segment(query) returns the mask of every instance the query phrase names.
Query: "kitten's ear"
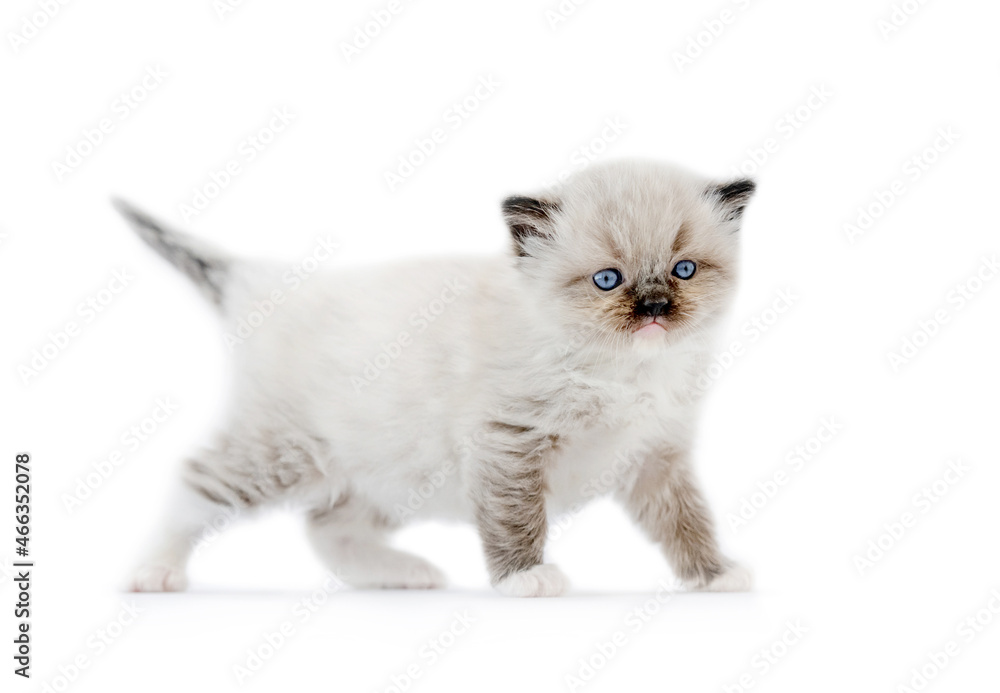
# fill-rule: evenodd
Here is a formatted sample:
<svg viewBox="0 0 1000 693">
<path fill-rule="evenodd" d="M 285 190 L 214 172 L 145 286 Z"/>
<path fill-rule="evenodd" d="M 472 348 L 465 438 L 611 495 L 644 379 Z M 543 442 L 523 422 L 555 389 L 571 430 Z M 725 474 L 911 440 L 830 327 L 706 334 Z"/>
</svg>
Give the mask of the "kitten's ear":
<svg viewBox="0 0 1000 693">
<path fill-rule="evenodd" d="M 536 239 L 541 240 L 550 239 L 553 233 L 554 217 L 560 208 L 558 201 L 524 196 L 510 196 L 502 201 L 503 216 L 509 228 L 517 254 L 522 257 L 529 255 L 528 249 Z"/>
<path fill-rule="evenodd" d="M 755 192 L 756 184 L 752 179 L 738 179 L 730 182 L 711 186 L 706 193 L 720 211 L 725 221 L 737 221 L 741 218 L 745 208 Z"/>
</svg>

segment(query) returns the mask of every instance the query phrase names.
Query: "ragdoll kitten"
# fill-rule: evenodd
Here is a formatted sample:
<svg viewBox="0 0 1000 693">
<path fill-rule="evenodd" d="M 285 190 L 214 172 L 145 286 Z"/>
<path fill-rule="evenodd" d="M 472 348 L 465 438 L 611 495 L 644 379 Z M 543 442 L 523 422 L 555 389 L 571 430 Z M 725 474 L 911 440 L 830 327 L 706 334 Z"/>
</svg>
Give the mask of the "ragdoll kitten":
<svg viewBox="0 0 1000 693">
<path fill-rule="evenodd" d="M 612 494 L 665 554 L 677 576 L 693 589 L 749 590 L 750 574 L 721 555 L 709 511 L 692 474 L 690 455 L 700 389 L 695 383 L 707 361 L 719 316 L 735 289 L 740 218 L 755 186 L 749 179 L 718 184 L 672 167 L 642 162 L 619 162 L 591 167 L 573 178 L 557 193 L 508 197 L 501 206 L 514 243 L 511 256 L 414 261 L 381 267 L 320 271 L 289 291 L 281 264 L 238 259 L 164 226 L 123 203 L 117 205 L 144 240 L 190 277 L 219 311 L 228 334 L 242 322 L 245 338 L 233 345 L 237 374 L 228 423 L 213 446 L 187 460 L 181 491 L 150 554 L 134 576 L 133 588 L 142 591 L 182 590 L 189 555 L 202 530 L 217 517 L 290 501 L 307 510 L 309 538 L 325 564 L 346 582 L 359 587 L 432 588 L 444 585 L 444 575 L 430 562 L 387 545 L 387 535 L 409 519 L 459 519 L 477 523 L 492 583 L 504 595 L 559 596 L 568 584 L 558 567 L 542 562 L 548 520 L 603 493 Z"/>
</svg>

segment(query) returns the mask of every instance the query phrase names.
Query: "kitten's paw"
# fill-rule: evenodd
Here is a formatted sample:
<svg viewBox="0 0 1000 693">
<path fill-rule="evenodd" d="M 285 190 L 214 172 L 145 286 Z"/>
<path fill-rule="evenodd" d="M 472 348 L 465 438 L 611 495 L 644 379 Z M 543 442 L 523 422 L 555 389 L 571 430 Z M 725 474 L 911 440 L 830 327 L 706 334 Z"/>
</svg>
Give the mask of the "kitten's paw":
<svg viewBox="0 0 1000 693">
<path fill-rule="evenodd" d="M 130 589 L 134 592 L 177 592 L 184 591 L 187 587 L 187 579 L 184 569 L 179 567 L 160 564 L 152 564 L 140 567 L 133 576 Z"/>
<path fill-rule="evenodd" d="M 702 591 L 723 592 L 745 592 L 752 590 L 753 580 L 752 572 L 746 567 L 736 563 L 732 563 L 721 573 L 705 585 L 698 588 Z"/>
<path fill-rule="evenodd" d="M 557 566 L 550 564 L 538 564 L 526 570 L 514 573 L 499 581 L 496 585 L 496 589 L 506 596 L 521 597 L 555 597 L 560 596 L 568 590 L 569 582 L 567 578 Z"/>
<path fill-rule="evenodd" d="M 419 557 L 414 557 L 394 575 L 389 576 L 380 587 L 391 589 L 439 589 L 445 587 L 447 583 L 447 579 L 444 573 L 429 561 Z"/>
<path fill-rule="evenodd" d="M 402 552 L 387 550 L 371 558 L 368 563 L 354 566 L 344 571 L 343 580 L 358 589 L 434 589 L 446 587 L 447 581 L 444 573 L 431 563 L 421 557 Z"/>
</svg>

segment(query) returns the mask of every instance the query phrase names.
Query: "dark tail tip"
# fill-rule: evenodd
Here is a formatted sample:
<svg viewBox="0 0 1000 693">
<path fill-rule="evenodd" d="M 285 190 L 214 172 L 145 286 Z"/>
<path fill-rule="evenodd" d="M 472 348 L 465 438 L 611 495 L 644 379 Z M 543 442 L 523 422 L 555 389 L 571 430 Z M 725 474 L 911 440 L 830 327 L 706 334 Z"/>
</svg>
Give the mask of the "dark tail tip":
<svg viewBox="0 0 1000 693">
<path fill-rule="evenodd" d="M 119 197 L 111 197 L 112 206 L 129 222 L 139 229 L 143 229 L 155 232 L 161 236 L 165 231 L 161 224 L 129 202 Z"/>
<path fill-rule="evenodd" d="M 140 237 L 161 255 L 190 278 L 209 299 L 218 306 L 222 304 L 223 290 L 228 271 L 229 261 L 225 254 L 188 235 L 171 229 L 122 198 L 113 197 L 111 201 L 116 210 L 129 222 Z"/>
</svg>

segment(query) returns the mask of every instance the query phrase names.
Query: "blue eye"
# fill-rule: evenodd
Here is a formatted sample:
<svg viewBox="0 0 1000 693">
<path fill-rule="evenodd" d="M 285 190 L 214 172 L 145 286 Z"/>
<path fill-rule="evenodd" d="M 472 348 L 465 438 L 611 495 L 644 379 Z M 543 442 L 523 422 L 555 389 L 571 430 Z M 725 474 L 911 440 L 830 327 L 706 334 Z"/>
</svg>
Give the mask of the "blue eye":
<svg viewBox="0 0 1000 693">
<path fill-rule="evenodd" d="M 623 279 L 622 275 L 618 270 L 609 268 L 599 271 L 593 275 L 593 280 L 596 286 L 605 291 L 609 291 L 622 283 Z"/>
<path fill-rule="evenodd" d="M 689 279 L 695 273 L 696 265 L 693 261 L 685 260 L 677 263 L 674 267 L 672 273 L 675 276 L 681 279 Z"/>
</svg>

